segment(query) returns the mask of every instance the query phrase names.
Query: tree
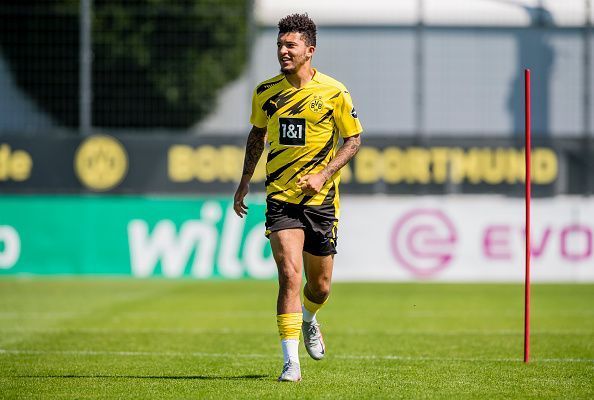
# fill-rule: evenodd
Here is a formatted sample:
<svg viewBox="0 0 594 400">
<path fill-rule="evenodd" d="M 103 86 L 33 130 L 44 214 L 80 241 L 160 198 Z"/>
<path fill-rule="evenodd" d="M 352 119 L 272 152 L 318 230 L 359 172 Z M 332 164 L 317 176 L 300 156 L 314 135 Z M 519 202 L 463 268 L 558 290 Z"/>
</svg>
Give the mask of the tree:
<svg viewBox="0 0 594 400">
<path fill-rule="evenodd" d="M 212 0 L 94 0 L 93 27 L 93 125 L 105 127 L 161 127 L 184 128 L 200 120 L 211 110 L 218 90 L 241 73 L 247 54 L 248 1 L 240 0 L 216 1 Z M 77 127 L 78 120 L 79 0 L 4 0 L 0 6 L 0 44 L 19 86 L 64 126 Z"/>
</svg>

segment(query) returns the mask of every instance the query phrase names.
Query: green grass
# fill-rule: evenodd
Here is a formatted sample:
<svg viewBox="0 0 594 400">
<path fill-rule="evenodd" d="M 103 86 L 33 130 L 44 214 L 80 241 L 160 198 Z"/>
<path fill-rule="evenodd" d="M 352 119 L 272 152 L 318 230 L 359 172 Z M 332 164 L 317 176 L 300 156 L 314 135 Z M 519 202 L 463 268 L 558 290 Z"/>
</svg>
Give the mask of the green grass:
<svg viewBox="0 0 594 400">
<path fill-rule="evenodd" d="M 528 366 L 522 362 L 523 334 L 523 290 L 521 285 L 388 284 L 334 284 L 330 302 L 319 314 L 328 350 L 327 358 L 316 363 L 301 349 L 302 383 L 276 383 L 282 362 L 275 318 L 276 283 L 272 282 L 214 282 L 118 279 L 40 278 L 31 279 L 1 278 L 0 283 L 0 398 L 213 398 L 445 398 L 594 398 L 594 285 L 533 285 L 532 358 Z"/>
</svg>

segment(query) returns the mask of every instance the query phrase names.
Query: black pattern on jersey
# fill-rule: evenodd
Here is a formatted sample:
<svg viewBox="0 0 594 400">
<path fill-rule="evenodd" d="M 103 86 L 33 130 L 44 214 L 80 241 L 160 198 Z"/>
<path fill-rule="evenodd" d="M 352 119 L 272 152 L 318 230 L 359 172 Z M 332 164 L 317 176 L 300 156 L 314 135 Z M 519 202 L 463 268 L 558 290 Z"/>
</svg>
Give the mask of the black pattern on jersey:
<svg viewBox="0 0 594 400">
<path fill-rule="evenodd" d="M 273 95 L 263 104 L 262 108 L 269 118 L 270 118 L 280 109 L 286 105 L 294 96 L 300 92 L 300 90 L 295 91 L 282 91 Z"/>
<path fill-rule="evenodd" d="M 263 84 L 258 87 L 256 91 L 257 94 L 260 94 L 268 89 L 273 86 L 281 82 L 284 78 L 284 77 L 280 79 L 280 80 Z"/>
<path fill-rule="evenodd" d="M 333 183 L 327 194 L 324 199 L 322 203 L 322 205 L 333 205 L 334 200 L 336 192 L 336 187 L 334 183 Z"/>
<path fill-rule="evenodd" d="M 310 153 L 305 153 L 300 156 L 289 163 L 286 164 L 274 171 L 269 174 L 266 179 L 265 184 L 267 186 L 272 182 L 278 179 L 285 170 L 290 167 L 304 157 Z"/>
<path fill-rule="evenodd" d="M 310 171 L 322 162 L 327 156 L 330 152 L 334 145 L 334 139 L 332 136 L 322 149 L 309 161 L 305 164 L 299 169 L 290 177 L 286 181 L 287 184 L 289 182 L 299 174 L 305 171 L 306 173 Z"/>
<path fill-rule="evenodd" d="M 287 111 L 289 115 L 294 115 L 299 114 L 304 111 L 305 108 L 305 104 L 311 96 L 311 94 L 294 104 L 289 108 L 285 111 Z"/>
<path fill-rule="evenodd" d="M 285 151 L 290 150 L 286 148 L 284 148 L 274 152 L 269 152 L 267 158 L 267 163 L 274 159 L 275 157 L 279 155 Z"/>
<path fill-rule="evenodd" d="M 277 106 L 279 95 L 280 97 L 280 93 L 276 93 L 276 94 L 267 99 L 262 106 L 262 110 L 267 114 L 268 118 L 271 118 L 278 109 L 278 104 Z"/>
<path fill-rule="evenodd" d="M 313 196 L 307 195 L 308 196 L 304 196 L 302 200 L 301 200 L 299 204 L 302 205 L 306 204 Z"/>
<path fill-rule="evenodd" d="M 280 190 L 278 191 L 272 192 L 267 195 L 267 200 L 271 199 L 272 197 L 276 195 L 284 192 L 284 190 Z"/>
<path fill-rule="evenodd" d="M 316 123 L 316 125 L 321 123 L 330 118 L 333 114 L 334 110 L 333 109 L 329 109 Z M 331 100 L 337 97 L 342 93 L 339 91 L 327 100 Z"/>
<path fill-rule="evenodd" d="M 329 100 L 331 100 L 339 96 L 341 92 L 340 91 L 338 92 L 331 97 L 330 98 Z"/>
<path fill-rule="evenodd" d="M 316 125 L 321 123 L 332 116 L 334 110 L 333 109 L 329 109 L 316 123 Z"/>
<path fill-rule="evenodd" d="M 332 206 L 334 210 L 334 204 L 333 204 L 336 192 L 335 184 L 333 182 L 332 185 L 324 199 L 321 205 Z M 304 196 L 303 199 L 300 200 L 299 204 L 303 205 L 313 198 L 314 197 L 309 195 L 305 196 L 304 195 L 304 193 L 299 194 L 297 198 Z M 336 211 L 332 210 L 332 215 L 334 215 Z"/>
</svg>

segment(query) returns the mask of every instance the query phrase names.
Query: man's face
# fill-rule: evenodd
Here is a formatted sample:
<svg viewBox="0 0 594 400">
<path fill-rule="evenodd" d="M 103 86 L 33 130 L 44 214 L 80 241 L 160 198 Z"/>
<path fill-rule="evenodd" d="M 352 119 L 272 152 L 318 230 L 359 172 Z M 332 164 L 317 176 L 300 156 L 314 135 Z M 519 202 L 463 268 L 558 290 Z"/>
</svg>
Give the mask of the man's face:
<svg viewBox="0 0 594 400">
<path fill-rule="evenodd" d="M 277 55 L 280 65 L 282 74 L 294 74 L 305 64 L 311 59 L 315 50 L 315 46 L 307 46 L 300 33 L 298 32 L 282 33 L 278 35 L 277 46 Z"/>
</svg>

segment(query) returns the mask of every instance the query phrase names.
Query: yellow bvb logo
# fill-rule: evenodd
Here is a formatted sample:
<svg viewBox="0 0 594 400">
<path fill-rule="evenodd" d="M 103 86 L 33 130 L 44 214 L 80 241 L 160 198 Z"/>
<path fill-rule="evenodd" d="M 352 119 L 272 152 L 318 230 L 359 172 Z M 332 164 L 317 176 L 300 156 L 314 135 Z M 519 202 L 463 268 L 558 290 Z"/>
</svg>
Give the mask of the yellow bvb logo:
<svg viewBox="0 0 594 400">
<path fill-rule="evenodd" d="M 113 137 L 101 135 L 97 135 L 89 138 L 82 142 L 75 154 L 74 168 L 77 176 L 84 185 L 92 190 L 101 191 L 109 190 L 121 183 L 127 173 L 128 167 L 128 158 L 125 149 L 121 143 Z"/>
<path fill-rule="evenodd" d="M 318 113 L 319 113 L 323 110 L 324 104 L 321 96 L 314 96 L 314 99 L 311 101 L 309 106 L 311 111 Z"/>
</svg>

